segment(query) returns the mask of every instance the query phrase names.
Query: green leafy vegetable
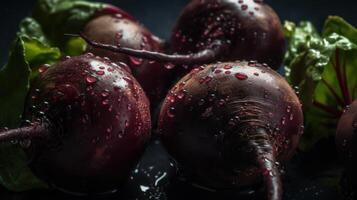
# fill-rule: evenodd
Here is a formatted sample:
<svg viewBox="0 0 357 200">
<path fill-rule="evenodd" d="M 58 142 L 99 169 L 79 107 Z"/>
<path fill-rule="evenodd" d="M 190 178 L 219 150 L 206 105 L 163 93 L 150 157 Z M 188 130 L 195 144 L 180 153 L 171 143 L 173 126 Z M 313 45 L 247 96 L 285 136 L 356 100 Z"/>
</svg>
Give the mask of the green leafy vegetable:
<svg viewBox="0 0 357 200">
<path fill-rule="evenodd" d="M 18 127 L 21 122 L 21 116 L 24 109 L 25 99 L 30 86 L 31 80 L 37 76 L 38 66 L 45 64 L 51 64 L 58 61 L 61 56 L 59 49 L 50 47 L 39 40 L 46 41 L 45 38 L 36 33 L 36 37 L 30 38 L 27 36 L 34 34 L 29 30 L 35 30 L 31 28 L 32 29 L 21 29 L 15 42 L 10 52 L 10 55 L 7 63 L 0 72 L 0 83 L 1 87 L 0 92 L 0 108 L 2 112 L 0 114 L 0 127 Z M 0 145 L 0 183 L 8 189 L 14 191 L 22 191 L 35 188 L 40 188 L 45 187 L 45 184 L 38 180 L 27 166 L 26 157 L 20 146 L 10 145 Z M 36 27 L 34 23 L 30 27 Z M 26 20 L 26 23 L 32 21 Z"/>
<path fill-rule="evenodd" d="M 50 40 L 52 45 L 60 47 L 67 55 L 78 55 L 78 53 L 83 53 L 83 51 L 77 51 L 85 48 L 85 42 L 73 42 L 70 36 L 66 36 L 66 34 L 78 34 L 89 20 L 100 10 L 104 8 L 106 4 L 100 3 L 89 2 L 81 0 L 38 0 L 33 13 L 33 17 L 40 23 L 45 33 Z M 75 46 L 73 51 L 74 44 L 79 46 Z"/>
<path fill-rule="evenodd" d="M 311 23 L 307 22 L 301 22 L 298 26 L 290 22 L 285 23 L 285 31 L 290 44 L 285 60 L 287 80 L 293 85 L 298 87 L 304 108 L 306 130 L 300 146 L 302 150 L 310 150 L 320 139 L 329 137 L 334 135 L 336 130 L 337 122 L 342 113 L 344 108 L 351 103 L 353 99 L 357 98 L 357 42 L 357 30 L 341 18 L 337 17 L 328 17 L 321 37 Z"/>
<path fill-rule="evenodd" d="M 59 61 L 62 55 L 69 55 L 73 56 L 82 54 L 86 49 L 86 44 L 81 38 L 67 36 L 64 34 L 78 34 L 84 26 L 97 12 L 105 7 L 105 4 L 88 2 L 84 0 L 38 0 L 33 13 L 33 18 L 29 17 L 25 18 L 20 24 L 17 37 L 10 51 L 8 62 L 0 72 L 0 108 L 2 112 L 0 114 L 0 128 L 6 127 L 11 128 L 20 126 L 26 97 L 32 81 L 38 76 L 38 68 L 46 64 L 51 65 Z M 23 191 L 36 188 L 42 188 L 47 186 L 35 177 L 27 165 L 26 155 L 19 146 L 11 144 L 2 144 L 0 147 L 0 184 L 13 191 Z"/>
</svg>

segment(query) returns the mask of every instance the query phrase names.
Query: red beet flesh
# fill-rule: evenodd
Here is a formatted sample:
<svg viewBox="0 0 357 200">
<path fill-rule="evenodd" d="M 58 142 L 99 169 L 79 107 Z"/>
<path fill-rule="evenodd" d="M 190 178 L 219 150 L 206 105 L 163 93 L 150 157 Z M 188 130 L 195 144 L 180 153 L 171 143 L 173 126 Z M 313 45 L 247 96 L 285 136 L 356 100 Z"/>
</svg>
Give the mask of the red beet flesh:
<svg viewBox="0 0 357 200">
<path fill-rule="evenodd" d="M 31 159 L 30 166 L 37 176 L 60 190 L 75 193 L 103 193 L 118 189 L 126 180 L 132 167 L 138 160 L 150 136 L 151 125 L 149 103 L 142 89 L 130 73 L 112 64 L 107 60 L 89 54 L 67 59 L 55 65 L 42 73 L 29 93 L 25 114 L 25 118 L 28 123 L 22 128 L 0 133 L 0 141 L 12 139 L 22 140 L 29 139 L 25 149 Z"/>
<path fill-rule="evenodd" d="M 166 98 L 162 107 L 159 119 L 159 130 L 164 144 L 171 155 L 180 163 L 187 168 L 192 170 L 197 182 L 206 186 L 218 189 L 234 188 L 255 184 L 263 177 L 268 193 L 268 199 L 281 199 L 281 192 L 280 174 L 276 162 L 284 162 L 290 158 L 298 144 L 300 136 L 303 132 L 303 116 L 300 102 L 294 91 L 289 85 L 284 78 L 272 70 L 254 62 L 235 62 L 231 63 L 210 64 L 193 70 L 176 84 Z"/>
</svg>

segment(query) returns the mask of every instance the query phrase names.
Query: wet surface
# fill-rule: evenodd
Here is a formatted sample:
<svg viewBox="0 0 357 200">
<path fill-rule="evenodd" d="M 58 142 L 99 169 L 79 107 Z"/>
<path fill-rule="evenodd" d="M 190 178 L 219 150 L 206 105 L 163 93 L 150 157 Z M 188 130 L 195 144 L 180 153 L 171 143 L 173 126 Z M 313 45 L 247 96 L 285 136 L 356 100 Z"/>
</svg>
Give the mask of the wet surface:
<svg viewBox="0 0 357 200">
<path fill-rule="evenodd" d="M 134 170 L 125 187 L 118 194 L 102 196 L 80 197 L 69 196 L 55 191 L 34 191 L 23 193 L 10 193 L 4 190 L 0 191 L 0 199 L 11 200 L 33 200 L 37 199 L 72 200 L 92 199 L 99 200 L 103 199 L 142 200 L 148 200 L 152 199 L 159 200 L 179 200 L 183 199 L 190 200 L 198 199 L 215 200 L 219 200 L 223 199 L 228 200 L 232 199 L 249 200 L 259 200 L 264 199 L 264 191 L 258 187 L 251 189 L 246 189 L 242 191 L 223 191 L 215 192 L 184 181 L 182 177 L 177 174 L 177 165 L 166 152 L 161 144 L 158 140 L 153 140 L 146 151 L 140 162 Z M 340 198 L 336 187 L 325 184 L 321 184 L 320 177 L 313 173 L 313 168 L 308 174 L 301 165 L 302 162 L 309 162 L 315 164 L 307 158 L 298 154 L 289 165 L 285 168 L 286 174 L 284 178 L 284 200 L 336 200 Z M 325 174 L 324 179 L 334 175 Z"/>
</svg>

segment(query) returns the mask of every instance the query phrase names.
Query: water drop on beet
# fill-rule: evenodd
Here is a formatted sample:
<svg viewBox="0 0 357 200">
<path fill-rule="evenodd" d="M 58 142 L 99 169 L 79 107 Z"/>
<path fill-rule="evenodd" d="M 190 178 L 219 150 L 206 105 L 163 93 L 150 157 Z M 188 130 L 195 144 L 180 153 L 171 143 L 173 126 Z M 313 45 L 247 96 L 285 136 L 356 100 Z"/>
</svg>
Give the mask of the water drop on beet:
<svg viewBox="0 0 357 200">
<path fill-rule="evenodd" d="M 168 117 L 173 118 L 175 117 L 175 108 L 174 107 L 170 107 L 167 112 Z"/>
<path fill-rule="evenodd" d="M 289 120 L 292 121 L 294 119 L 294 115 L 291 113 L 289 117 Z"/>
<path fill-rule="evenodd" d="M 209 76 L 205 76 L 207 77 L 202 77 L 199 81 L 200 84 L 206 83 L 210 83 L 208 82 L 212 81 L 213 77 Z"/>
<path fill-rule="evenodd" d="M 86 82 L 89 84 L 93 84 L 97 82 L 97 78 L 94 77 L 90 75 L 89 74 L 86 78 Z"/>
<path fill-rule="evenodd" d="M 286 118 L 284 116 L 281 120 L 281 124 L 284 125 L 286 124 Z"/>
<path fill-rule="evenodd" d="M 42 74 L 47 71 L 47 70 L 49 67 L 49 65 L 41 65 L 43 66 L 39 67 L 38 71 L 41 75 Z"/>
<path fill-rule="evenodd" d="M 101 93 L 101 96 L 104 98 L 108 97 L 110 95 L 109 92 L 105 91 Z"/>
<path fill-rule="evenodd" d="M 129 56 L 130 60 L 130 61 L 132 64 L 137 66 L 142 64 L 143 63 L 143 59 L 135 57 Z"/>
<path fill-rule="evenodd" d="M 100 76 L 101 76 L 105 74 L 105 72 L 101 70 L 100 70 L 95 73 Z"/>
<path fill-rule="evenodd" d="M 176 66 L 175 65 L 171 63 L 167 63 L 164 65 L 166 69 L 172 69 Z"/>
<path fill-rule="evenodd" d="M 185 96 L 187 92 L 188 91 L 184 90 L 180 92 L 179 93 L 177 96 L 178 99 L 183 99 Z"/>
<path fill-rule="evenodd" d="M 109 72 L 113 72 L 114 70 L 114 68 L 112 67 L 110 67 L 106 70 Z"/>
<path fill-rule="evenodd" d="M 218 69 L 214 71 L 216 72 L 214 73 L 218 74 L 222 72 L 222 70 Z"/>
<path fill-rule="evenodd" d="M 235 76 L 237 79 L 241 80 L 245 80 L 249 77 L 245 74 L 243 73 L 236 73 Z"/>
<path fill-rule="evenodd" d="M 232 66 L 227 64 L 227 66 L 226 64 L 223 68 L 227 70 L 230 69 L 232 69 Z"/>
<path fill-rule="evenodd" d="M 248 9 L 248 5 L 244 4 L 241 6 L 242 11 L 243 10 L 244 11 Z"/>
</svg>

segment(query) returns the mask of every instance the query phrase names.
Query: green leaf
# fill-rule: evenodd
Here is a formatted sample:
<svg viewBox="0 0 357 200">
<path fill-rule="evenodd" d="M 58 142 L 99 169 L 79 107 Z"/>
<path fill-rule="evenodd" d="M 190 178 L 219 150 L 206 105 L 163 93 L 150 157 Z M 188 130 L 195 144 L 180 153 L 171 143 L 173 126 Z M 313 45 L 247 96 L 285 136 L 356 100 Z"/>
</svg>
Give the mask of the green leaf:
<svg viewBox="0 0 357 200">
<path fill-rule="evenodd" d="M 75 46 L 76 50 L 69 49 L 68 45 L 73 47 L 73 42 L 67 40 L 71 39 L 71 36 L 66 36 L 66 34 L 78 34 L 83 28 L 88 21 L 100 10 L 104 8 L 107 5 L 102 3 L 89 2 L 82 0 L 38 0 L 33 12 L 33 16 L 41 25 L 45 33 L 51 41 L 52 45 L 60 47 L 67 55 L 75 54 L 78 55 L 78 49 L 84 49 L 84 43 L 76 43 L 76 45 L 82 45 L 80 46 Z"/>
<path fill-rule="evenodd" d="M 29 78 L 31 71 L 28 63 L 25 56 L 25 45 L 22 39 L 18 38 L 15 42 L 9 57 L 8 63 L 3 68 L 0 72 L 0 83 L 1 87 L 0 94 L 0 127 L 18 127 L 24 107 L 24 100 L 27 94 L 29 87 Z"/>
<path fill-rule="evenodd" d="M 31 80 L 37 77 L 38 73 L 38 66 L 45 64 L 51 64 L 57 62 L 61 56 L 59 49 L 50 47 L 40 41 L 39 37 L 30 38 L 27 36 L 40 33 L 36 31 L 30 34 L 26 28 L 26 31 L 21 30 L 10 52 L 8 62 L 0 72 L 0 83 L 1 87 L 0 94 L 0 108 L 2 112 L 0 114 L 0 127 L 7 127 L 12 128 L 17 127 L 20 125 L 26 97 L 31 84 Z M 36 188 L 42 188 L 47 186 L 34 176 L 29 168 L 28 169 L 26 156 L 19 146 L 8 144 L 4 144 L 0 146 L 0 183 L 8 189 L 14 191 L 23 191 Z"/>
<path fill-rule="evenodd" d="M 30 38 L 36 39 L 42 43 L 47 44 L 49 44 L 49 42 L 47 38 L 45 36 L 42 30 L 41 26 L 35 19 L 28 17 L 24 19 L 23 19 L 20 23 L 18 35 L 26 36 Z"/>
<path fill-rule="evenodd" d="M 300 144 L 300 148 L 307 151 L 313 147 L 315 143 L 326 137 L 334 136 L 338 120 L 345 106 L 349 105 L 352 99 L 357 98 L 356 90 L 357 84 L 357 46 L 354 42 L 357 38 L 356 29 L 340 18 L 336 17 L 330 17 L 326 22 L 322 38 L 317 32 L 315 28 L 308 22 L 304 22 L 296 26 L 291 23 L 286 23 L 286 33 L 290 42 L 290 47 L 285 59 L 285 63 L 287 71 L 286 75 L 289 82 L 293 85 L 299 87 L 300 96 L 302 101 L 305 115 L 305 133 Z"/>
</svg>

